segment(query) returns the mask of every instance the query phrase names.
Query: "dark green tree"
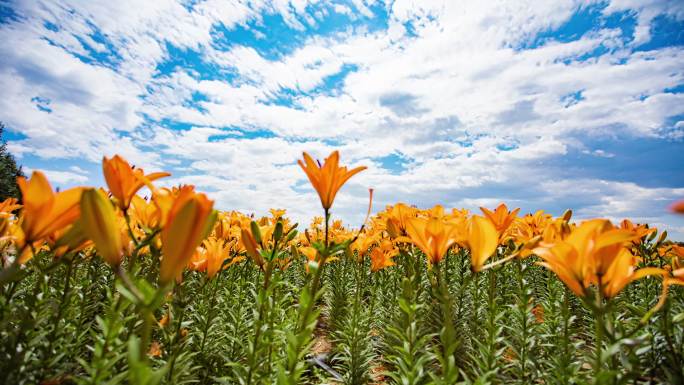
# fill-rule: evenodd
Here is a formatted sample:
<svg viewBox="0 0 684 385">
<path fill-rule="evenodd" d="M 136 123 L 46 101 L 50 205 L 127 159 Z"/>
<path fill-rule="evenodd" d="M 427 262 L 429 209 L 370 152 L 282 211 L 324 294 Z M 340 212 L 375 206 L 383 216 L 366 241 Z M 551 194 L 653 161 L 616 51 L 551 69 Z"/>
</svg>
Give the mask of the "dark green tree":
<svg viewBox="0 0 684 385">
<path fill-rule="evenodd" d="M 21 167 L 18 167 L 14 158 L 7 150 L 7 144 L 2 135 L 5 128 L 4 124 L 0 122 L 0 202 L 10 197 L 20 198 L 20 192 L 15 179 L 19 176 L 24 176 Z"/>
</svg>

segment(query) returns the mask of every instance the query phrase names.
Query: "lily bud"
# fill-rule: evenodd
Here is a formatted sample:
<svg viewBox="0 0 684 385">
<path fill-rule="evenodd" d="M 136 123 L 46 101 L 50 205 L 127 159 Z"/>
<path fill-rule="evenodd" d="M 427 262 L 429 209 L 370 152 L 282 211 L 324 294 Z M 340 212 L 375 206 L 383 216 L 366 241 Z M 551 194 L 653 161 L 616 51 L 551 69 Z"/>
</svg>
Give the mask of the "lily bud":
<svg viewBox="0 0 684 385">
<path fill-rule="evenodd" d="M 571 218 L 573 213 L 571 209 L 567 209 L 564 213 L 562 217 L 563 221 L 565 222 L 569 222 Z"/>
<path fill-rule="evenodd" d="M 286 242 L 290 242 L 291 241 L 297 236 L 298 232 L 296 229 L 292 229 L 288 234 L 286 241 Z"/>
<path fill-rule="evenodd" d="M 241 241 L 247 253 L 259 267 L 263 266 L 265 262 L 261 256 L 258 250 L 258 246 L 252 234 L 248 231 L 244 229 L 241 229 Z"/>
<path fill-rule="evenodd" d="M 213 228 L 217 215 L 213 208 L 213 201 L 209 200 L 204 194 L 198 194 L 191 190 L 188 190 L 175 199 L 169 213 L 167 222 L 161 234 L 163 257 L 160 266 L 160 281 L 164 284 L 180 277 L 196 249 Z"/>
<path fill-rule="evenodd" d="M 95 189 L 86 189 L 82 194 L 80 202 L 81 216 L 80 222 L 85 235 L 93 241 L 99 253 L 110 266 L 118 266 L 121 262 L 123 254 L 123 246 L 121 236 L 121 232 L 118 226 L 114 209 L 111 202 Z"/>
<path fill-rule="evenodd" d="M 274 242 L 277 242 L 282 238 L 283 234 L 283 225 L 282 221 L 278 221 L 275 226 L 274 233 L 273 231 L 273 236 Z"/>
<path fill-rule="evenodd" d="M 291 245 L 290 248 L 290 253 L 295 260 L 298 260 L 300 257 L 299 252 L 296 246 L 295 245 Z"/>
<path fill-rule="evenodd" d="M 663 242 L 664 242 L 667 237 L 667 231 L 663 231 L 657 242 L 659 244 Z"/>
<path fill-rule="evenodd" d="M 263 245 L 262 241 L 261 232 L 259 226 L 255 221 L 251 221 L 250 223 L 250 227 L 252 235 L 257 244 L 262 245 Z"/>
</svg>

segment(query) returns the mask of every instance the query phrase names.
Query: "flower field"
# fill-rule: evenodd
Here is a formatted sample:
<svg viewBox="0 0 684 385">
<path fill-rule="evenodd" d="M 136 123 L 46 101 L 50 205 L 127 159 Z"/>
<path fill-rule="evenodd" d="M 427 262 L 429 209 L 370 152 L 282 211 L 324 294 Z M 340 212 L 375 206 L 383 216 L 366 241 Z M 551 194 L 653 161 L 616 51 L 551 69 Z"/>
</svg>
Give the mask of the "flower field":
<svg viewBox="0 0 684 385">
<path fill-rule="evenodd" d="M 373 190 L 369 194 L 368 217 L 363 225 L 352 229 L 335 217 L 334 201 L 343 184 L 366 167 L 350 169 L 340 165 L 339 152 L 319 162 L 305 153 L 299 164 L 320 197 L 321 214 L 308 224 L 292 223 L 285 210 L 273 209 L 262 219 L 233 211 L 216 211 L 213 201 L 192 186 L 157 187 L 167 173 L 146 173 L 118 156 L 104 158 L 102 166 L 106 188 L 74 188 L 55 192 L 42 172 L 17 180 L 23 199 L 0 202 L 0 384 L 454 384 L 459 383 L 490 384 L 683 384 L 684 376 L 684 246 L 668 240 L 667 233 L 647 225 L 598 219 L 574 221 L 570 209 L 558 218 L 542 212 L 525 214 L 504 204 L 476 212 L 437 206 L 424 210 L 399 202 L 371 216 Z M 684 203 L 677 203 L 670 210 L 684 213 Z"/>
</svg>

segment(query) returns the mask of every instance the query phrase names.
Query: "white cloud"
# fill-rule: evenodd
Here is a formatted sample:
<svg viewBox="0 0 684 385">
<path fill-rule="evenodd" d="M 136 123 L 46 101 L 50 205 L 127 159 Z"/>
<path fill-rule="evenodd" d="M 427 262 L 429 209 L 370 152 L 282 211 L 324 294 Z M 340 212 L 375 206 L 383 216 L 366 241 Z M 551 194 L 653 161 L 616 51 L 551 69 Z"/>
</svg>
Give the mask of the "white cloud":
<svg viewBox="0 0 684 385">
<path fill-rule="evenodd" d="M 503 199 L 522 200 L 511 192 L 529 190 L 529 201 L 544 205 L 585 192 L 583 215 L 641 215 L 660 206 L 645 203 L 682 193 L 679 189 L 648 188 L 632 183 L 577 179 L 558 182 L 543 163 L 575 149 L 602 158 L 616 155 L 584 144 L 596 135 L 676 138 L 683 131 L 662 132 L 665 119 L 684 112 L 684 96 L 663 91 L 684 83 L 684 51 L 680 46 L 635 53 L 631 48 L 650 39 L 651 24 L 659 13 L 682 20 L 682 2 L 612 1 L 603 11 L 604 15 L 627 10 L 638 17 L 635 41 L 626 43 L 620 29 L 597 29 L 569 42 L 546 41 L 528 50 L 537 33 L 559 27 L 581 8 L 600 3 L 593 1 L 537 2 L 506 2 L 394 1 L 388 7 L 388 28 L 371 31 L 353 26 L 329 36 L 309 36 L 302 45 L 277 58 L 260 53 L 259 48 L 236 44 L 224 49 L 214 39 L 229 39 L 216 31 L 254 23 L 263 27 L 265 13 L 279 13 L 288 27 L 301 30 L 322 24 L 330 11 L 358 19 L 372 16 L 373 1 L 316 7 L 315 1 L 240 2 L 208 0 L 187 8 L 171 0 L 154 2 L 46 2 L 16 5 L 27 21 L 2 25 L 0 51 L 0 85 L 5 89 L 0 118 L 28 138 L 10 143 L 11 151 L 47 159 L 64 158 L 97 162 L 103 154 L 119 153 L 147 168 L 167 168 L 177 175 L 164 183 L 193 183 L 210 192 L 222 208 L 264 212 L 270 207 L 286 207 L 300 220 L 317 211 L 317 199 L 294 161 L 306 150 L 320 157 L 339 148 L 345 162 L 370 165 L 367 171 L 354 178 L 336 203 L 335 211 L 353 222 L 364 215 L 367 186 L 376 187 L 379 207 L 400 199 L 424 206 L 439 203 L 471 206 Z M 171 73 L 158 73 L 157 66 L 169 58 L 167 44 L 198 55 L 190 59 L 218 69 L 222 75 L 207 76 L 181 65 Z M 317 92 L 329 77 L 350 66 L 355 68 L 333 91 Z M 64 183 L 89 180 L 83 170 L 72 169 L 68 174 L 53 174 Z M 393 155 L 402 157 L 402 168 L 389 170 L 378 159 Z M 47 98 L 51 112 L 38 110 L 34 97 Z M 91 63 L 94 52 L 112 57 L 104 64 Z M 253 138 L 249 131 L 269 130 L 275 137 Z M 182 131 L 163 127 L 165 121 L 183 123 Z M 652 221 L 674 223 L 671 218 L 654 214 Z M 42 27 L 45 21 L 56 25 L 56 31 Z M 499 189 L 476 197 L 488 186 Z M 257 38 L 264 40 L 263 32 L 252 30 Z M 602 56 L 582 58 L 600 50 Z"/>
<path fill-rule="evenodd" d="M 606 14 L 622 11 L 634 12 L 637 16 L 637 24 L 635 29 L 633 45 L 638 45 L 648 42 L 651 38 L 652 21 L 659 15 L 665 15 L 676 20 L 684 20 L 684 3 L 678 0 L 612 0 L 603 12 Z"/>
<path fill-rule="evenodd" d="M 67 171 L 44 169 L 39 170 L 44 173 L 48 179 L 53 185 L 52 188 L 58 187 L 69 186 L 75 184 L 84 184 L 88 181 L 88 177 L 80 173 L 75 172 Z M 35 170 L 28 168 L 24 170 L 28 176 Z"/>
</svg>

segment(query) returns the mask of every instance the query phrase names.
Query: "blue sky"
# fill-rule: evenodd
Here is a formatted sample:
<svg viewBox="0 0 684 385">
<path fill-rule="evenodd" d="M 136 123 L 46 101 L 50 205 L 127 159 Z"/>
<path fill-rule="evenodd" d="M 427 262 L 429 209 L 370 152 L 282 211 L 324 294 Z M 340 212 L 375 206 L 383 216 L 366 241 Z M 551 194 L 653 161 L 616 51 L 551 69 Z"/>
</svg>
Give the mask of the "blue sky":
<svg viewBox="0 0 684 385">
<path fill-rule="evenodd" d="M 338 148 L 345 163 L 370 167 L 351 181 L 337 199 L 333 212 L 353 224 L 359 224 L 365 212 L 368 186 L 376 189 L 376 208 L 399 201 L 427 207 L 440 203 L 448 207 L 494 206 L 501 201 L 530 212 L 541 208 L 558 215 L 571 206 L 577 218 L 604 217 L 617 221 L 626 218 L 668 229 L 677 239 L 684 239 L 684 219 L 667 212 L 670 202 L 684 197 L 684 3 L 680 1 L 608 1 L 526 2 L 379 1 L 361 0 L 338 1 L 94 1 L 0 1 L 0 118 L 8 127 L 9 148 L 27 169 L 43 169 L 55 186 L 102 185 L 100 157 L 118 153 L 145 170 L 166 170 L 173 174 L 164 184 L 192 183 L 215 199 L 218 207 L 262 214 L 270 207 L 284 207 L 298 220 L 306 220 L 319 211 L 318 201 L 295 162 L 304 150 L 321 157 Z"/>
</svg>

